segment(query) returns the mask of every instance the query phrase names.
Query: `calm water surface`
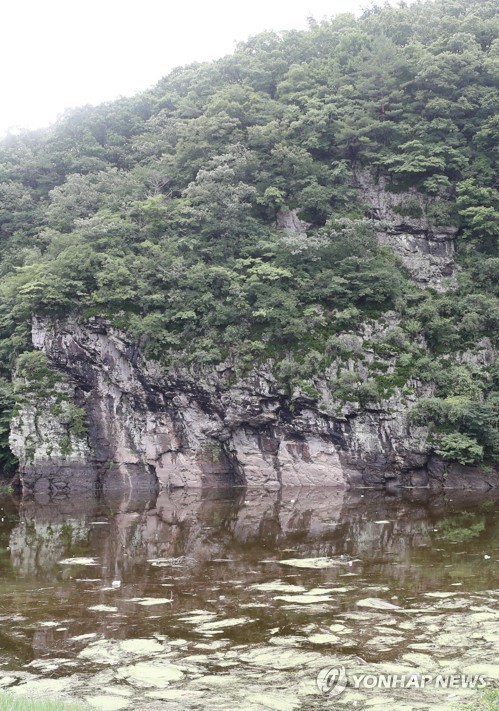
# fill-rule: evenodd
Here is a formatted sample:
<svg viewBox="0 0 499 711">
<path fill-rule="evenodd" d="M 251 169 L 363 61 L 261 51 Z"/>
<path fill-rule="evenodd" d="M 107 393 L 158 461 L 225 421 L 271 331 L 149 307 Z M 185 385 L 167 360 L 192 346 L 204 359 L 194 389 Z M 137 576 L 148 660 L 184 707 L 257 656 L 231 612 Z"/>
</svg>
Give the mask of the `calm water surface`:
<svg viewBox="0 0 499 711">
<path fill-rule="evenodd" d="M 165 492 L 155 500 L 132 500 L 117 493 L 104 499 L 19 500 L 11 496 L 0 497 L 0 685 L 17 695 L 36 694 L 76 698 L 97 709 L 247 709 L 252 711 L 308 709 L 454 709 L 477 693 L 468 689 L 355 689 L 352 681 L 340 697 L 326 697 L 317 689 L 316 676 L 323 667 L 345 666 L 348 675 L 372 673 L 484 674 L 499 680 L 499 604 L 498 579 L 499 539 L 498 498 L 451 492 L 440 496 L 424 490 L 405 490 L 395 494 L 366 490 L 351 492 L 300 489 L 269 493 L 253 491 Z"/>
</svg>

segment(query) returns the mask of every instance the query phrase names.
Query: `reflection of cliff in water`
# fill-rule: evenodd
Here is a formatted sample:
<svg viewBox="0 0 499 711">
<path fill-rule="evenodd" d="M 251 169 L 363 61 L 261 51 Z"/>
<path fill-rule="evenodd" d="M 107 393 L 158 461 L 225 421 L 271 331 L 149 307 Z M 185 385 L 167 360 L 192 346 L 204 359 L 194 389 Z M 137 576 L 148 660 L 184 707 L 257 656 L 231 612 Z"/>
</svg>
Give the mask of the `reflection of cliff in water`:
<svg viewBox="0 0 499 711">
<path fill-rule="evenodd" d="M 159 495 L 155 500 L 122 498 L 119 493 L 101 499 L 80 498 L 40 503 L 35 498 L 21 501 L 19 523 L 10 534 L 10 551 L 12 564 L 17 574 L 55 580 L 68 575 L 68 569 L 57 563 L 67 556 L 94 556 L 99 563 L 98 574 L 110 580 L 130 576 L 138 583 L 141 576 L 147 575 L 146 561 L 157 558 L 180 559 L 193 572 L 214 559 L 231 559 L 229 572 L 220 570 L 220 575 L 243 573 L 249 565 L 267 558 L 283 557 L 283 551 L 293 550 L 292 557 L 311 557 L 346 555 L 361 559 L 363 567 L 377 565 L 381 574 L 403 580 L 424 574 L 424 569 L 413 565 L 420 551 L 431 557 L 432 541 L 441 519 L 448 520 L 479 508 L 481 504 L 453 491 L 453 501 L 424 490 L 405 491 L 392 494 L 380 491 L 362 491 L 288 489 L 276 492 L 177 490 Z"/>
</svg>

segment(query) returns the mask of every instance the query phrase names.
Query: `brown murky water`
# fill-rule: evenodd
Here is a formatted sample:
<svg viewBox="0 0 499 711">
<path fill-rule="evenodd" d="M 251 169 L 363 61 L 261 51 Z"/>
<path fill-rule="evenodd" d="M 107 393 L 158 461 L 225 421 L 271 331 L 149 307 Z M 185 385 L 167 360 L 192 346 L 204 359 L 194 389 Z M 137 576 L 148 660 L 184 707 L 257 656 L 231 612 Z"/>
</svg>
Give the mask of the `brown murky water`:
<svg viewBox="0 0 499 711">
<path fill-rule="evenodd" d="M 479 498 L 455 492 L 440 497 L 425 490 L 405 490 L 396 494 L 364 490 L 351 492 L 298 490 L 268 493 L 252 491 L 162 493 L 156 501 L 130 500 L 117 494 L 106 499 L 19 500 L 0 496 L 0 685 L 16 695 L 35 694 L 77 699 L 96 709 L 217 709 L 254 711 L 308 709 L 454 709 L 478 693 L 470 688 L 355 688 L 351 674 L 483 674 L 493 683 L 499 679 L 499 564 L 499 501 L 492 496 Z M 315 682 L 320 669 L 345 666 L 350 684 L 339 696 L 323 695 Z"/>
</svg>

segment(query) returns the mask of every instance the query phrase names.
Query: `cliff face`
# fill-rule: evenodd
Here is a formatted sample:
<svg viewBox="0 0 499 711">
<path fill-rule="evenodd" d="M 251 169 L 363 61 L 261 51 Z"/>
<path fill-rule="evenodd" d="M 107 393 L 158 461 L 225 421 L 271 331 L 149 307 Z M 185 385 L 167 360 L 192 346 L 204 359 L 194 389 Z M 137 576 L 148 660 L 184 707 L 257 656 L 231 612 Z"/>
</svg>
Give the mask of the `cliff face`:
<svg viewBox="0 0 499 711">
<path fill-rule="evenodd" d="M 410 381 L 376 405 L 342 402 L 333 390 L 334 372 L 316 380 L 314 398 L 296 386 L 292 393 L 274 378 L 270 362 L 241 377 L 230 364 L 202 370 L 179 370 L 167 376 L 144 358 L 134 345 L 102 319 L 48 321 L 36 317 L 33 322 L 33 346 L 45 353 L 58 380 L 50 391 L 24 401 L 12 423 L 11 446 L 20 461 L 25 488 L 52 495 L 76 488 L 110 487 L 118 483 L 132 489 L 212 486 L 226 483 L 271 489 L 287 486 L 319 486 L 380 485 L 394 480 L 405 485 L 443 484 L 448 473 L 428 457 L 425 428 L 409 427 L 406 414 L 417 398 L 432 395 L 432 386 Z M 428 207 L 417 194 L 392 194 L 369 174 L 361 171 L 354 180 L 375 222 L 379 241 L 387 245 L 402 259 L 421 287 L 429 284 L 442 291 L 452 285 L 455 229 L 447 228 L 433 229 L 425 216 Z M 362 349 L 364 366 L 344 361 L 339 365 L 367 377 L 374 355 L 365 344 L 382 337 L 397 325 L 397 313 L 387 313 L 382 320 L 364 324 L 361 337 L 345 334 L 349 349 Z M 292 213 L 282 218 L 279 227 L 292 232 L 305 231 L 308 225 Z M 394 365 L 387 356 L 386 370 L 393 373 Z M 80 427 L 74 427 L 74 412 L 78 412 Z M 488 481 L 474 478 L 477 485 L 488 486 Z M 401 216 L 412 210 L 418 217 Z"/>
<path fill-rule="evenodd" d="M 382 177 L 375 179 L 369 171 L 357 170 L 354 179 L 363 201 L 368 207 L 368 211 L 374 222 L 379 243 L 391 249 L 402 262 L 418 285 L 422 287 L 431 287 L 439 291 L 445 291 L 452 287 L 456 268 L 454 260 L 457 228 L 449 225 L 435 225 L 431 219 L 432 212 L 439 203 L 439 198 L 424 196 L 415 189 L 405 192 L 392 192 L 387 189 L 386 179 Z"/>
<path fill-rule="evenodd" d="M 194 487 L 233 483 L 265 488 L 288 486 L 346 486 L 350 483 L 381 483 L 405 471 L 423 468 L 426 462 L 423 430 L 408 428 L 405 407 L 397 396 L 376 411 L 347 410 L 340 416 L 333 416 L 304 394 L 296 393 L 291 402 L 268 369 L 261 368 L 234 382 L 230 367 L 197 373 L 179 372 L 174 376 L 163 376 L 153 364 L 147 363 L 125 338 L 100 319 L 83 324 L 70 320 L 49 323 L 37 318 L 33 325 L 33 341 L 61 376 L 54 393 L 27 403 L 13 421 L 10 445 L 21 461 L 25 486 L 41 490 L 65 487 L 70 480 L 73 486 L 93 486 L 99 478 L 102 485 L 119 481 L 133 487 L 155 487 L 156 480 L 161 487 Z M 54 416 L 51 402 L 63 392 L 66 399 L 83 410 L 89 431 L 74 433 L 68 424 Z M 407 474 L 406 482 L 416 481 L 415 475 Z"/>
<path fill-rule="evenodd" d="M 381 404 L 377 410 L 365 410 L 344 406 L 342 414 L 333 415 L 304 394 L 295 393 L 291 402 L 268 369 L 262 368 L 234 382 L 230 367 L 195 373 L 182 372 L 166 377 L 153 364 L 147 363 L 127 340 L 100 319 L 83 324 L 70 320 L 49 323 L 37 318 L 33 325 L 33 345 L 45 352 L 60 378 L 52 392 L 26 403 L 12 423 L 11 447 L 20 459 L 25 489 L 52 496 L 79 489 L 108 488 L 118 485 L 133 490 L 237 484 L 273 490 L 285 486 L 338 486 L 383 484 L 394 479 L 406 485 L 440 484 L 444 473 L 428 463 L 424 428 L 409 428 L 406 417 L 408 404 L 399 394 Z M 83 412 L 88 430 L 73 430 L 66 415 L 53 416 L 53 405 L 63 393 L 64 401 Z"/>
</svg>

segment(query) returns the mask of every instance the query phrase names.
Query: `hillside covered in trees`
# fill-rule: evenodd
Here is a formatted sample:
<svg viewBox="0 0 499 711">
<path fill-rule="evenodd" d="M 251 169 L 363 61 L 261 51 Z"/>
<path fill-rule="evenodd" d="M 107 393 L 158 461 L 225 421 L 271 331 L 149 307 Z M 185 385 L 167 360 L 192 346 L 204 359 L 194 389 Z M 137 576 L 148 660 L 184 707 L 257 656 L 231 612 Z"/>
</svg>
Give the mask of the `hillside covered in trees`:
<svg viewBox="0 0 499 711">
<path fill-rule="evenodd" d="M 295 392 L 324 408 L 317 383 L 325 373 L 336 403 L 353 403 L 361 409 L 375 408 L 395 392 L 410 398 L 414 382 L 428 384 L 429 395 L 410 405 L 411 423 L 429 425 L 430 446 L 444 458 L 468 464 L 495 461 L 498 455 L 499 370 L 493 357 L 479 357 L 484 350 L 493 351 L 499 323 L 498 185 L 499 109 L 499 3 L 495 0 L 439 0 L 372 8 L 359 19 L 347 14 L 311 24 L 308 31 L 261 34 L 238 46 L 234 53 L 215 62 L 176 69 L 149 91 L 108 104 L 73 111 L 48 130 L 7 137 L 0 145 L 0 240 L 1 432 L 5 462 L 9 457 L 6 443 L 12 408 L 24 393 L 14 392 L 11 373 L 44 380 L 45 356 L 31 347 L 31 317 L 107 318 L 166 372 L 179 366 L 213 368 L 230 362 L 236 377 L 267 361 L 291 401 Z M 419 284 L 400 256 L 377 238 L 385 228 L 359 188 L 359 177 L 367 174 L 390 195 L 413 196 L 395 210 L 408 224 L 450 228 L 455 236 L 455 269 L 440 284 Z M 369 340 L 367 328 L 388 315 L 391 325 L 382 338 Z M 285 229 L 286 218 L 294 220 L 299 229 Z M 366 347 L 375 354 L 366 365 Z"/>
</svg>

